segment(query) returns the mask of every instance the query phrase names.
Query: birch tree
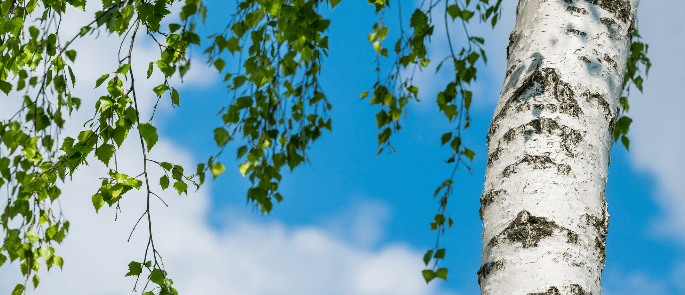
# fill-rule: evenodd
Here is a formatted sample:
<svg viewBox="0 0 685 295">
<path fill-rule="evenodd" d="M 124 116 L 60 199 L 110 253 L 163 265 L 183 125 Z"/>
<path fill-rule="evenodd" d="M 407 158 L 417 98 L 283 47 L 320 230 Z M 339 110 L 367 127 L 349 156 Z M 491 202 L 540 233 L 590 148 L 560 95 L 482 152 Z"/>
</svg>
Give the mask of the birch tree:
<svg viewBox="0 0 685 295">
<path fill-rule="evenodd" d="M 607 174 L 616 121 L 620 113 L 620 100 L 627 63 L 630 55 L 638 0 L 594 1 L 572 0 L 559 1 L 521 0 L 516 10 L 516 25 L 510 36 L 507 52 L 508 63 L 505 81 L 488 134 L 488 158 L 484 189 L 481 199 L 483 226 L 483 260 L 478 276 L 482 294 L 601 294 L 601 276 L 606 256 L 605 247 L 609 221 L 608 207 L 605 197 Z"/>
</svg>

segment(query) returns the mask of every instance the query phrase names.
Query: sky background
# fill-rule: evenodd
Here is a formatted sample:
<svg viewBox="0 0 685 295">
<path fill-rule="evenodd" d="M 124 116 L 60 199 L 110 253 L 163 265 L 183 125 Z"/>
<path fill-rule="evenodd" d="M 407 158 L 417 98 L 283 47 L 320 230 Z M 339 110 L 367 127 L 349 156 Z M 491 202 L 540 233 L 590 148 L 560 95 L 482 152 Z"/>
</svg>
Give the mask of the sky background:
<svg viewBox="0 0 685 295">
<path fill-rule="evenodd" d="M 471 174 L 462 169 L 457 173 L 455 193 L 447 207 L 456 224 L 440 241 L 448 252 L 442 266 L 450 268 L 449 281 L 426 284 L 421 277 L 423 252 L 433 247 L 436 235 L 428 227 L 439 206 L 432 193 L 454 168 L 444 162 L 451 150 L 440 146 L 440 136 L 454 127 L 437 109 L 434 97 L 449 79 L 449 73 L 434 75 L 431 69 L 415 78 L 422 101 L 410 103 L 402 131 L 392 138 L 397 154 L 373 156 L 377 150 L 375 114 L 378 109 L 359 99 L 360 92 L 370 89 L 375 81 L 375 54 L 366 37 L 377 17 L 372 6 L 357 0 L 344 0 L 335 8 L 323 14 L 332 21 L 329 31 L 329 58 L 323 61 L 321 84 L 332 104 L 333 131 L 322 136 L 308 153 L 312 164 L 297 168 L 280 182 L 284 201 L 274 207 L 270 216 L 261 216 L 244 203 L 249 181 L 239 174 L 233 150 L 240 145 L 232 143 L 222 159 L 228 171 L 193 194 L 179 196 L 167 190 L 162 196 L 170 207 L 153 202 L 154 236 L 177 289 L 182 294 L 479 294 L 476 272 L 480 266 L 482 225 L 478 215 L 486 160 L 485 136 L 499 95 L 506 67 L 505 50 L 514 22 L 516 1 L 504 0 L 501 20 L 494 31 L 486 24 L 472 26 L 471 33 L 485 38 L 489 64 L 479 66 L 479 80 L 473 85 L 472 127 L 464 135 L 465 144 L 476 152 Z M 653 63 L 643 94 L 631 93 L 631 152 L 617 144 L 612 150 L 607 195 L 611 215 L 603 280 L 604 294 L 685 294 L 685 163 L 685 124 L 681 119 L 685 104 L 682 92 L 685 39 L 685 3 L 677 0 L 644 0 L 639 9 L 638 30 L 650 46 L 649 55 Z M 124 278 L 129 261 L 143 259 L 146 231 L 136 230 L 130 243 L 126 241 L 131 228 L 144 209 L 144 193 L 126 195 L 118 221 L 114 221 L 114 210 L 104 208 L 96 215 L 90 200 L 107 168 L 93 160 L 92 165 L 77 172 L 78 182 L 65 184 L 61 207 L 72 224 L 70 234 L 56 252 L 65 259 L 64 270 L 41 274 L 40 288 L 28 294 L 129 294 L 136 279 Z M 231 101 L 217 71 L 203 65 L 202 46 L 191 54 L 197 61 L 182 84 L 175 79 L 181 94 L 181 108 L 172 108 L 169 100 L 162 99 L 153 123 L 159 129 L 160 141 L 152 151 L 151 158 L 192 167 L 217 152 L 211 131 L 222 124 L 216 112 Z M 93 110 L 94 99 L 104 90 L 91 88 L 98 76 L 116 69 L 116 38 L 79 39 L 76 94 L 85 100 L 81 111 L 73 117 L 65 132 L 76 135 Z M 199 28 L 202 36 L 221 30 L 233 8 L 228 1 L 208 1 L 207 26 Z M 119 165 L 135 176 L 140 171 L 140 147 L 131 139 L 119 154 Z M 149 39 L 137 43 L 133 69 L 142 76 L 157 52 Z M 16 264 L 0 267 L 0 295 L 10 294 L 14 285 L 21 281 Z M 438 24 L 429 51 L 434 61 L 446 55 L 444 29 Z M 93 15 L 96 3 L 85 12 L 65 21 L 63 30 L 77 31 Z M 389 47 L 397 37 L 398 13 L 395 4 L 384 16 L 391 33 L 386 41 Z M 17 97 L 0 99 L 0 118 L 15 110 Z M 151 91 L 139 99 L 144 114 L 150 115 L 156 99 Z M 404 26 L 418 3 L 402 0 Z M 136 89 L 151 89 L 162 80 L 158 72 Z M 456 47 L 464 40 L 457 25 L 450 27 Z M 235 60 L 226 67 L 236 69 Z"/>
</svg>

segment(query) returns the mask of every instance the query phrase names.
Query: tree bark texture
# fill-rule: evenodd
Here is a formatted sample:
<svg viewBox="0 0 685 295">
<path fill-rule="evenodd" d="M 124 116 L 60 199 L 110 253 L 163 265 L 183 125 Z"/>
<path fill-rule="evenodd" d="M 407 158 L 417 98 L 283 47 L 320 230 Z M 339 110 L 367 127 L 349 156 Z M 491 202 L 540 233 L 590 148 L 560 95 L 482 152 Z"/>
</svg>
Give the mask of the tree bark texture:
<svg viewBox="0 0 685 295">
<path fill-rule="evenodd" d="M 508 64 L 503 88 L 488 135 L 488 160 L 480 212 L 483 223 L 483 263 L 477 274 L 482 294 L 531 295 L 599 295 L 601 291 L 601 274 L 604 266 L 608 217 L 605 195 L 609 157 L 627 60 L 630 50 L 634 21 L 639 0 L 520 0 L 517 9 L 516 26 L 511 34 L 507 52 Z"/>
</svg>

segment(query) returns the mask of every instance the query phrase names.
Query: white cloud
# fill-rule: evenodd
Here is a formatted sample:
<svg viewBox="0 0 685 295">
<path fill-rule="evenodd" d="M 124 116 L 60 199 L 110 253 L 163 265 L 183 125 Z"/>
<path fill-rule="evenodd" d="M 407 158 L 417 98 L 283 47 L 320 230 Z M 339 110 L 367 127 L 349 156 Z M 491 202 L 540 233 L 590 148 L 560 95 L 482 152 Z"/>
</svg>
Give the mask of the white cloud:
<svg viewBox="0 0 685 295">
<path fill-rule="evenodd" d="M 180 197 L 169 191 L 161 195 L 169 205 L 167 209 L 158 199 L 152 198 L 153 231 L 156 245 L 180 294 L 213 294 L 220 293 L 243 294 L 434 294 L 438 285 L 423 283 L 419 272 L 423 266 L 418 251 L 401 244 L 389 244 L 378 250 L 368 250 L 362 245 L 346 242 L 320 227 L 290 227 L 277 221 L 258 223 L 226 217 L 227 226 L 221 231 L 214 231 L 205 220 L 208 212 L 210 187 L 206 186 L 196 193 Z M 96 164 L 77 171 L 76 177 L 81 181 L 65 185 L 61 206 L 72 224 L 70 233 L 64 244 L 57 249 L 57 253 L 65 258 L 64 270 L 41 274 L 41 285 L 32 294 L 114 294 L 130 291 L 136 279 L 123 277 L 131 260 L 141 261 L 147 236 L 147 225 L 144 219 L 134 233 L 130 243 L 126 242 L 130 230 L 145 207 L 144 191 L 130 192 L 122 201 L 118 221 L 114 221 L 114 209 L 104 208 L 96 215 L 90 201 L 90 195 L 96 191 L 98 186 L 97 176 L 105 173 L 106 169 Z M 192 165 L 191 156 L 163 140 L 152 150 L 155 157 L 176 159 L 175 164 Z M 129 144 L 120 153 L 119 165 L 139 172 L 140 161 L 136 144 Z M 4 278 L 0 285 L 3 291 L 18 282 L 17 268 L 0 268 L 0 275 Z M 159 176 L 159 169 L 151 169 L 153 183 Z M 364 216 L 364 210 L 373 210 L 368 207 L 357 215 Z"/>
</svg>

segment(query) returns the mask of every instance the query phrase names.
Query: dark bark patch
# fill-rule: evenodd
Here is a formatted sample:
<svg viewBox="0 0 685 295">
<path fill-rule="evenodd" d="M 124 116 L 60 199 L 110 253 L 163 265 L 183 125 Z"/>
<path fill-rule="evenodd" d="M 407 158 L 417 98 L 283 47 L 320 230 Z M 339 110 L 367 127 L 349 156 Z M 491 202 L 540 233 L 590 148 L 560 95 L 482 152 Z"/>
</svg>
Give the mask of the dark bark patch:
<svg viewBox="0 0 685 295">
<path fill-rule="evenodd" d="M 511 129 L 504 134 L 503 139 L 506 143 L 511 142 L 517 135 L 522 134 L 528 138 L 534 134 L 542 134 L 553 135 L 561 137 L 561 145 L 568 156 L 575 157 L 575 153 L 573 153 L 573 149 L 582 141 L 583 137 L 580 131 L 574 129 L 560 124 L 554 119 L 542 117 L 543 118 L 536 118 L 529 122 L 520 126 Z M 538 108 L 545 108 L 541 105 L 534 105 L 534 110 Z M 500 148 L 499 146 L 495 152 L 499 152 Z M 488 165 L 490 165 L 490 159 L 488 159 Z"/>
<path fill-rule="evenodd" d="M 509 37 L 509 41 L 508 45 L 506 49 L 507 51 L 507 60 L 509 60 L 511 50 L 513 50 L 514 49 L 519 37 L 513 30 Z"/>
<path fill-rule="evenodd" d="M 606 26 L 609 33 L 609 36 L 612 40 L 616 38 L 618 34 L 617 33 L 618 26 L 615 21 L 611 18 L 607 18 L 603 17 L 604 18 L 600 18 L 600 22 Z"/>
<path fill-rule="evenodd" d="M 603 9 L 609 12 L 624 23 L 630 23 L 630 13 L 632 8 L 628 0 L 584 0 L 590 4 L 599 5 Z"/>
<path fill-rule="evenodd" d="M 477 271 L 478 281 L 479 285 L 483 284 L 482 283 L 487 277 L 490 273 L 496 270 L 499 270 L 504 269 L 505 265 L 504 260 L 500 260 L 496 261 L 483 264 L 479 270 Z"/>
<path fill-rule="evenodd" d="M 555 222 L 545 219 L 547 218 L 532 216 L 528 211 L 524 210 L 519 213 L 514 221 L 510 223 L 508 227 L 501 233 L 511 242 L 517 242 L 522 244 L 523 248 L 537 247 L 540 240 L 550 236 L 560 227 Z"/>
<path fill-rule="evenodd" d="M 489 167 L 495 162 L 499 159 L 501 152 L 502 154 L 503 148 L 497 147 L 493 152 L 488 155 L 487 164 L 488 168 Z"/>
<path fill-rule="evenodd" d="M 579 37 L 584 38 L 587 36 L 587 33 L 581 31 L 576 29 L 570 28 L 568 28 L 566 32 L 568 34 L 574 35 Z"/>
<path fill-rule="evenodd" d="M 551 286 L 548 290 L 544 292 L 532 293 L 528 293 L 528 295 L 561 295 L 557 287 L 553 286 Z"/>
<path fill-rule="evenodd" d="M 498 132 L 500 122 L 513 107 L 517 111 L 532 98 L 546 93 L 558 102 L 557 111 L 578 118 L 583 112 L 575 98 L 575 93 L 569 84 L 561 80 L 555 69 L 551 68 L 545 68 L 543 69 L 535 69 L 514 92 L 510 98 L 505 102 L 502 108 L 493 119 L 487 137 L 489 143 L 491 136 Z"/>
<path fill-rule="evenodd" d="M 481 205 L 479 211 L 479 217 L 480 215 L 482 221 L 483 216 L 483 212 L 486 207 L 492 203 L 493 203 L 495 198 L 506 193 L 507 192 L 501 189 L 499 190 L 490 190 L 486 192 L 484 191 L 481 197 L 480 196 L 480 201 Z"/>
<path fill-rule="evenodd" d="M 603 58 L 605 62 L 606 61 L 609 64 L 616 70 L 618 70 L 617 65 L 617 63 L 607 54 L 605 54 Z"/>
<path fill-rule="evenodd" d="M 576 6 L 569 5 L 565 8 L 570 12 L 573 13 L 573 12 L 585 15 L 589 14 L 588 13 L 586 9 L 577 7 Z M 566 2 L 570 4 L 572 2 Z"/>
<path fill-rule="evenodd" d="M 571 295 L 592 295 L 591 292 L 587 291 L 587 292 L 583 290 L 583 289 L 580 285 L 576 284 L 571 284 L 570 287 Z"/>
<path fill-rule="evenodd" d="M 505 78 L 508 77 L 509 77 L 516 67 L 516 65 L 512 65 L 506 72 L 505 74 Z"/>
<path fill-rule="evenodd" d="M 569 165 L 556 163 L 549 156 L 545 155 L 532 155 L 526 154 L 520 159 L 514 163 L 504 168 L 502 176 L 506 178 L 512 174 L 517 173 L 520 165 L 525 164 L 532 166 L 533 170 L 541 169 L 545 169 L 556 168 L 558 173 L 566 175 L 570 172 L 571 169 Z"/>
<path fill-rule="evenodd" d="M 567 243 L 572 244 L 577 244 L 578 242 L 578 234 L 570 230 L 568 230 L 567 233 Z"/>
<path fill-rule="evenodd" d="M 598 252 L 599 258 L 601 261 L 602 268 L 604 264 L 606 256 L 605 250 L 608 231 L 609 221 L 608 223 L 609 217 L 606 213 L 600 217 L 587 214 L 586 217 L 586 223 L 591 226 L 597 230 L 598 235 L 595 239 L 595 248 Z"/>
</svg>

